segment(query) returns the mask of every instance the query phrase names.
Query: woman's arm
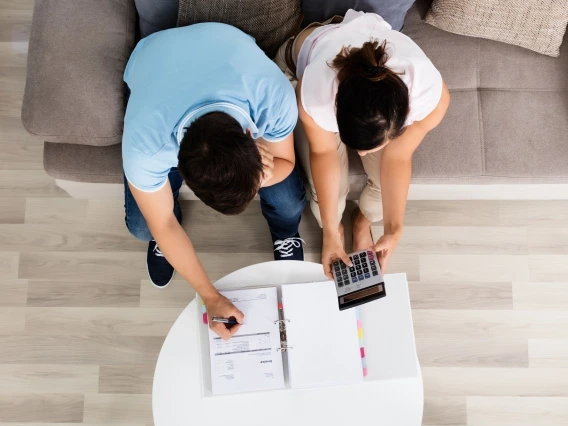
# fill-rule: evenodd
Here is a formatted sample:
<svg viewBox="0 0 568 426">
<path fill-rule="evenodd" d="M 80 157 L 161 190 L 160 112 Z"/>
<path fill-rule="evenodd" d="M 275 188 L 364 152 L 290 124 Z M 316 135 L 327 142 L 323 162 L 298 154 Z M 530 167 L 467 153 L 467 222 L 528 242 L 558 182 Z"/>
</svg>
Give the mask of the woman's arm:
<svg viewBox="0 0 568 426">
<path fill-rule="evenodd" d="M 393 140 L 385 147 L 382 155 L 380 172 L 381 188 L 383 203 L 384 225 L 384 233 L 375 246 L 375 251 L 379 252 L 379 260 L 384 270 L 388 261 L 402 234 L 407 195 L 410 183 L 412 170 L 412 155 L 427 133 L 438 125 L 443 118 L 449 105 L 450 99 L 449 92 L 444 82 L 441 99 L 435 109 L 424 119 L 409 126 L 399 138 Z"/>
<path fill-rule="evenodd" d="M 309 142 L 310 152 L 310 165 L 312 177 L 316 191 L 322 222 L 324 237 L 322 255 L 322 262 L 326 275 L 332 279 L 331 264 L 335 259 L 342 259 L 346 264 L 351 265 L 349 258 L 345 252 L 339 231 L 339 224 L 342 219 L 337 216 L 340 181 L 340 165 L 335 134 L 319 127 L 303 108 L 301 100 L 301 79 L 296 88 L 298 102 L 299 116 Z"/>
</svg>

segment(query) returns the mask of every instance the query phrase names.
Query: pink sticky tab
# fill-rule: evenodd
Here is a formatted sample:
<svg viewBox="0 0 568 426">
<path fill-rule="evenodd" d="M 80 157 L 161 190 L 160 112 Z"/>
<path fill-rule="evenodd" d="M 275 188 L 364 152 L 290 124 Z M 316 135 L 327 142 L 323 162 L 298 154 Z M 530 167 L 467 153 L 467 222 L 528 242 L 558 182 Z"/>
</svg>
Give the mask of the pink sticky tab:
<svg viewBox="0 0 568 426">
<path fill-rule="evenodd" d="M 362 322 L 361 320 L 357 320 L 357 327 L 358 329 L 362 328 Z"/>
<path fill-rule="evenodd" d="M 367 376 L 368 372 L 367 368 L 363 368 L 363 376 L 365 377 Z"/>
<path fill-rule="evenodd" d="M 360 348 L 361 358 L 365 358 L 365 352 L 364 347 L 362 347 Z"/>
<path fill-rule="evenodd" d="M 208 323 L 208 317 L 207 313 L 203 313 L 203 324 L 207 325 Z"/>
</svg>

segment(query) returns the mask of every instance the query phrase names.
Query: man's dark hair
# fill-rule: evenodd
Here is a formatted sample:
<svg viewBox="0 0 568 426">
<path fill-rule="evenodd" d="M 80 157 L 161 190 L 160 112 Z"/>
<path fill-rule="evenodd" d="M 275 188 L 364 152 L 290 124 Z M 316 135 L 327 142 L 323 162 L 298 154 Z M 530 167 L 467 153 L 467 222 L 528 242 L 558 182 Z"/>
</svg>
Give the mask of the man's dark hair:
<svg viewBox="0 0 568 426">
<path fill-rule="evenodd" d="M 407 86 L 397 74 L 385 65 L 388 59 L 385 41 L 381 44 L 377 41 L 368 41 L 360 48 L 344 47 L 330 65 L 338 72 L 338 79 L 339 83 L 336 98 L 336 116 L 341 140 L 348 146 L 357 150 L 369 150 L 379 147 L 389 140 L 400 136 L 405 130 L 405 123 L 409 110 L 409 96 Z"/>
<path fill-rule="evenodd" d="M 253 138 L 248 134 L 244 132 L 238 121 L 226 113 L 218 112 L 211 112 L 197 119 L 188 127 L 181 143 L 178 158 L 178 170 L 189 187 L 201 201 L 212 208 L 226 215 L 235 215 L 243 212 L 256 195 L 260 187 L 263 168 L 261 156 Z"/>
</svg>

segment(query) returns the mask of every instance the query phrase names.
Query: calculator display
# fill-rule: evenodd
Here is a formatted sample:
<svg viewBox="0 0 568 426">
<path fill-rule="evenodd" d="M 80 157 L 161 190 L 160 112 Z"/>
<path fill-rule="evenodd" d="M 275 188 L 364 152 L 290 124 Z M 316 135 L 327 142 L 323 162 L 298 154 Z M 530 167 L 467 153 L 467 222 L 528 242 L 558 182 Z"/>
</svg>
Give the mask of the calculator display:
<svg viewBox="0 0 568 426">
<path fill-rule="evenodd" d="M 384 287 L 381 283 L 379 285 L 371 287 L 366 288 L 362 290 L 346 295 L 342 297 L 342 302 L 347 303 L 345 302 L 350 302 L 356 300 L 375 294 L 380 293 L 384 291 Z"/>
</svg>

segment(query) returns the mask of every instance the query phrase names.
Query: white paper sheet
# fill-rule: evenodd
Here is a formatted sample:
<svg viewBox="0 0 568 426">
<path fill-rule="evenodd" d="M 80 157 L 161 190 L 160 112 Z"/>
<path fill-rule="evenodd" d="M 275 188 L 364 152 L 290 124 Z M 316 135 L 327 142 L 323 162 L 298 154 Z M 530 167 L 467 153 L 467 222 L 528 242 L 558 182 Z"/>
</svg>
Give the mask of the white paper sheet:
<svg viewBox="0 0 568 426">
<path fill-rule="evenodd" d="M 276 389 L 285 387 L 281 353 L 276 350 L 280 345 L 279 324 L 274 322 L 278 320 L 278 312 L 277 289 L 273 288 L 250 289 L 220 292 L 231 300 L 245 315 L 244 323 L 236 334 L 229 341 L 224 341 L 209 329 L 209 342 L 211 365 L 212 394 L 223 394 Z"/>
<path fill-rule="evenodd" d="M 282 285 L 282 300 L 286 325 L 288 346 L 292 347 L 288 352 L 289 376 L 291 387 L 297 388 L 357 383 L 363 381 L 362 365 L 357 328 L 356 313 L 354 309 L 339 311 L 336 291 L 333 281 L 288 285 Z"/>
</svg>

